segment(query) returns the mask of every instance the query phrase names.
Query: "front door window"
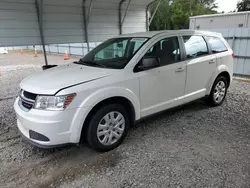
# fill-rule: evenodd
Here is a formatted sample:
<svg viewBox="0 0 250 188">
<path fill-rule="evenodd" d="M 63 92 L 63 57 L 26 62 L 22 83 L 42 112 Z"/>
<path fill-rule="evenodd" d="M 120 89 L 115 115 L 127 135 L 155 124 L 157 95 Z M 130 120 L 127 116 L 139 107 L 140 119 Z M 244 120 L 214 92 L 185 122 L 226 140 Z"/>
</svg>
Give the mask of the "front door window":
<svg viewBox="0 0 250 188">
<path fill-rule="evenodd" d="M 175 63 L 180 61 L 181 60 L 179 44 L 178 39 L 177 37 L 171 37 L 169 38 L 163 39 L 158 42 L 152 47 L 151 47 L 145 55 L 146 56 L 160 57 L 160 62 L 161 66 L 163 66 Z"/>
</svg>

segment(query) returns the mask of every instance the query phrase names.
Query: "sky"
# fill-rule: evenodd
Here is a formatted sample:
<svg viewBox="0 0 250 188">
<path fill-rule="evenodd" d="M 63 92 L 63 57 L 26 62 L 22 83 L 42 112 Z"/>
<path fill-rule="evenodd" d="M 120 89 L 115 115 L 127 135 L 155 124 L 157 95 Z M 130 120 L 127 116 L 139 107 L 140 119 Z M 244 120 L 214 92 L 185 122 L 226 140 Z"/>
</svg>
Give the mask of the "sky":
<svg viewBox="0 0 250 188">
<path fill-rule="evenodd" d="M 236 8 L 237 2 L 240 0 L 218 0 L 216 1 L 218 5 L 218 9 L 216 10 L 219 12 L 223 12 L 221 11 L 227 12 L 235 10 Z"/>
</svg>

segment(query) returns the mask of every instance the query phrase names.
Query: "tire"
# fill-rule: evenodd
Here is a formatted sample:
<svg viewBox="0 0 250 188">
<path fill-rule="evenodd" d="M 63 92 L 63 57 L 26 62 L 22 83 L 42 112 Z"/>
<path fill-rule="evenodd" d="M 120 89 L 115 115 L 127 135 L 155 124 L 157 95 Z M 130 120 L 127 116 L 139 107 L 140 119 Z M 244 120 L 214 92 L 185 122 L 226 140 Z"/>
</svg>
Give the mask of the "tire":
<svg viewBox="0 0 250 188">
<path fill-rule="evenodd" d="M 122 142 L 126 136 L 128 132 L 130 124 L 129 117 L 128 113 L 124 106 L 123 106 L 119 104 L 109 104 L 107 105 L 102 107 L 94 113 L 90 119 L 89 124 L 87 130 L 87 143 L 95 150 L 101 152 L 105 152 L 113 149 L 119 146 Z M 111 117 L 113 116 L 114 118 Z"/>
<path fill-rule="evenodd" d="M 206 100 L 206 101 L 209 105 L 214 107 L 216 106 L 220 106 L 224 101 L 226 97 L 227 93 L 228 86 L 227 79 L 223 76 L 219 76 L 215 81 L 211 90 L 210 94 Z"/>
</svg>

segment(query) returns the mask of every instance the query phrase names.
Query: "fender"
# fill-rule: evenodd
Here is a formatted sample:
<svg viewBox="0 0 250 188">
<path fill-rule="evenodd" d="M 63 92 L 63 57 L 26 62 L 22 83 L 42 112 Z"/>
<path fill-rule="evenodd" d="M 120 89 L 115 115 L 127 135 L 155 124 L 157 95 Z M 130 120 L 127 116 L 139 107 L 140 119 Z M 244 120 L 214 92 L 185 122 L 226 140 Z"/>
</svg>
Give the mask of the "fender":
<svg viewBox="0 0 250 188">
<path fill-rule="evenodd" d="M 135 118 L 136 120 L 140 119 L 140 103 L 138 97 L 130 90 L 126 88 L 118 87 L 111 87 L 107 88 L 103 88 L 99 90 L 98 90 L 90 95 L 81 103 L 80 108 L 79 107 L 76 114 L 75 115 L 73 124 L 72 122 L 71 132 L 71 136 L 70 141 L 74 143 L 78 143 L 80 140 L 82 128 L 87 117 L 87 116 L 93 108 L 95 106 L 99 103 L 106 99 L 114 97 L 123 97 L 129 100 L 133 106 L 135 111 Z"/>
<path fill-rule="evenodd" d="M 216 78 L 217 78 L 220 73 L 224 72 L 228 72 L 230 76 L 230 71 L 228 67 L 225 65 L 219 65 L 214 72 L 212 76 L 208 82 L 207 84 L 206 95 L 210 95 L 211 90 Z M 230 81 L 232 78 L 231 76 Z"/>
<path fill-rule="evenodd" d="M 123 97 L 129 100 L 132 104 L 135 110 L 135 114 L 136 120 L 140 118 L 140 103 L 138 97 L 132 91 L 127 88 L 119 87 L 110 87 L 106 88 L 103 88 L 97 91 L 90 95 L 81 103 L 80 107 L 93 107 L 102 101 L 109 98 L 116 97 Z"/>
</svg>

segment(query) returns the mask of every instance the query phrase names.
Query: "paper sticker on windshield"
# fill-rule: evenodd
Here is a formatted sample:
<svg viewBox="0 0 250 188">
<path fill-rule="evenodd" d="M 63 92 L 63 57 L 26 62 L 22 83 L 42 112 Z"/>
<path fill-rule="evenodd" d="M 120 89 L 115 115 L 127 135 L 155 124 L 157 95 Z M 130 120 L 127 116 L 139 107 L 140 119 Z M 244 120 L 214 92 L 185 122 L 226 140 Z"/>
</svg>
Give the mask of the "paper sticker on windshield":
<svg viewBox="0 0 250 188">
<path fill-rule="evenodd" d="M 144 42 L 148 39 L 146 38 L 133 38 L 132 37 L 131 42 Z"/>
</svg>

